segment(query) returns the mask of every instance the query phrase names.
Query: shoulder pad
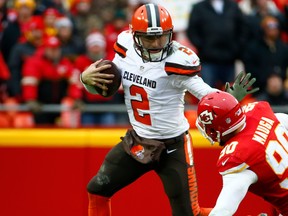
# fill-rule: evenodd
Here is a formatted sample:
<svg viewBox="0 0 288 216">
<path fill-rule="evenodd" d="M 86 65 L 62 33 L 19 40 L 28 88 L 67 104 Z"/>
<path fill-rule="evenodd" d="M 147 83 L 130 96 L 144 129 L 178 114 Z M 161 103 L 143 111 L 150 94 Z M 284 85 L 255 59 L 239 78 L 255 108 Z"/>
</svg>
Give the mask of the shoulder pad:
<svg viewBox="0 0 288 216">
<path fill-rule="evenodd" d="M 172 49 L 172 53 L 171 54 L 167 59 L 165 63 L 165 70 L 168 75 L 174 74 L 183 75 L 193 76 L 199 73 L 201 69 L 200 61 L 199 58 L 194 51 L 187 47 L 182 45 L 179 43 L 175 41 L 173 41 Z"/>
<path fill-rule="evenodd" d="M 127 57 L 126 56 L 126 53 L 128 49 L 129 43 L 133 43 L 134 42 L 130 40 L 133 40 L 131 31 L 127 30 L 128 31 L 124 31 L 119 34 L 117 40 L 114 44 L 114 51 L 123 58 Z"/>
<path fill-rule="evenodd" d="M 274 113 L 270 105 L 267 101 L 257 101 L 253 102 L 243 105 L 242 108 L 245 114 L 246 112 L 246 114 L 253 110 L 257 110 L 255 112 L 257 113 L 258 111 L 265 110 L 268 114 L 268 112 L 272 112 Z M 250 114 L 253 115 L 253 114 L 254 113 Z"/>
</svg>

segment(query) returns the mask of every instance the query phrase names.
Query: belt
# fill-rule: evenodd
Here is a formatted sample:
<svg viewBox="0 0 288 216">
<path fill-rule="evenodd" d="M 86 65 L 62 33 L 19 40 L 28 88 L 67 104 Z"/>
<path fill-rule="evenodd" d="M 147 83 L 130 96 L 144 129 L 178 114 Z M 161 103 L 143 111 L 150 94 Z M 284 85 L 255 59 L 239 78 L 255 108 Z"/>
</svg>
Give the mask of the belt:
<svg viewBox="0 0 288 216">
<path fill-rule="evenodd" d="M 180 135 L 176 137 L 165 139 L 156 139 L 159 141 L 163 142 L 166 146 L 169 145 L 174 144 L 178 142 L 183 140 L 184 135 L 187 135 L 188 133 L 188 131 L 186 131 Z"/>
</svg>

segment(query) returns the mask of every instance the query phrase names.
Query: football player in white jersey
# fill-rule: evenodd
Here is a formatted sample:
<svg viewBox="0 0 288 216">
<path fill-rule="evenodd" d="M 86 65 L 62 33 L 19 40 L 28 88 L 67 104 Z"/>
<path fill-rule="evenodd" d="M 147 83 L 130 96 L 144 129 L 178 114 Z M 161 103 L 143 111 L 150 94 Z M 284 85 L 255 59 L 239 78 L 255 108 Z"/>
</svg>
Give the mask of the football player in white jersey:
<svg viewBox="0 0 288 216">
<path fill-rule="evenodd" d="M 88 184 L 89 207 L 88 208 L 89 216 L 111 216 L 111 197 L 118 191 L 131 183 L 149 171 L 155 171 L 162 181 L 171 206 L 173 216 L 191 216 L 208 215 L 211 209 L 199 207 L 197 185 L 193 160 L 192 140 L 189 133 L 189 124 L 184 115 L 184 95 L 187 90 L 199 99 L 209 93 L 217 90 L 207 85 L 198 75 L 201 69 L 200 61 L 198 57 L 192 50 L 172 40 L 173 27 L 171 18 L 167 10 L 158 4 L 145 4 L 137 9 L 132 18 L 131 29 L 120 34 L 114 47 L 116 54 L 113 61 L 118 67 L 122 74 L 122 84 L 124 89 L 125 101 L 132 129 L 128 130 L 120 143 L 111 149 L 98 172 Z M 89 66 L 81 75 L 81 80 L 86 89 L 92 93 L 96 93 L 94 86 L 107 90 L 106 84 L 110 83 L 113 76 L 99 72 L 110 66 L 96 67 L 100 60 Z M 255 82 L 255 78 L 249 81 L 250 75 L 241 74 L 240 78 L 237 78 L 232 88 L 226 89 L 240 100 L 247 94 L 252 93 L 258 89 L 247 90 Z"/>
</svg>

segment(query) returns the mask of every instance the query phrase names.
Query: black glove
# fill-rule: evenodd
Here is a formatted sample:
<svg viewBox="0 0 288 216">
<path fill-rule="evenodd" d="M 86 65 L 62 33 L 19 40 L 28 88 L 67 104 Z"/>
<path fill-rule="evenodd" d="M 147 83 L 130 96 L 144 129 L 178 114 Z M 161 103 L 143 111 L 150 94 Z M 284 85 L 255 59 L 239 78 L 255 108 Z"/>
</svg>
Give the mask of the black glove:
<svg viewBox="0 0 288 216">
<path fill-rule="evenodd" d="M 239 101 L 243 100 L 243 99 L 246 95 L 254 93 L 259 90 L 259 87 L 250 89 L 251 86 L 255 83 L 256 79 L 257 78 L 254 78 L 250 79 L 251 75 L 251 73 L 247 73 L 246 76 L 244 71 L 243 71 L 239 73 L 239 74 L 236 78 L 232 88 L 228 82 L 226 82 L 225 87 L 225 91 L 231 94 L 232 95 Z"/>
</svg>

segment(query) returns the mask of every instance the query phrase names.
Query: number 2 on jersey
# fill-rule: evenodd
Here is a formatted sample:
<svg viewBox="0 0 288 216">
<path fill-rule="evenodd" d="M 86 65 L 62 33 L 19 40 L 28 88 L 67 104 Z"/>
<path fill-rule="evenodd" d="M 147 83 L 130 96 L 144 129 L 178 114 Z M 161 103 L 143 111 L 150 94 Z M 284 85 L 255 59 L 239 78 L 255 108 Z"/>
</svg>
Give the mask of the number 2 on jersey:
<svg viewBox="0 0 288 216">
<path fill-rule="evenodd" d="M 148 98 L 147 93 L 144 88 L 138 86 L 132 85 L 130 88 L 130 95 L 133 96 L 137 96 L 137 94 L 140 95 L 141 99 L 139 100 L 131 100 L 131 105 L 132 107 L 135 120 L 142 123 L 146 125 L 151 125 L 151 119 L 150 114 L 144 113 L 144 112 L 150 110 L 150 107 Z M 143 112 L 141 111 L 145 111 Z"/>
</svg>

